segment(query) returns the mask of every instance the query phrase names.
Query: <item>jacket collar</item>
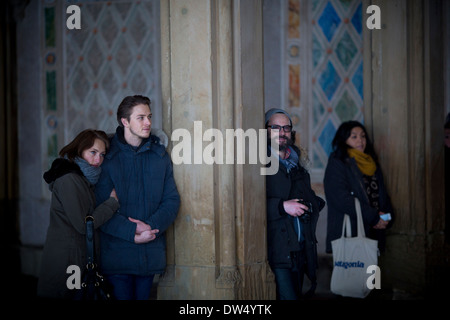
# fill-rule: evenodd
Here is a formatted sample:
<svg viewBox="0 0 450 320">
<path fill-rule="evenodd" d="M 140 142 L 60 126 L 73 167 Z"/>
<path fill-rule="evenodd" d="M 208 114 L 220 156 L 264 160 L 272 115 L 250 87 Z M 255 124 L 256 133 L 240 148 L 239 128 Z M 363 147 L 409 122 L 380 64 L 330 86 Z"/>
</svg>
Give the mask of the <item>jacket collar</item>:
<svg viewBox="0 0 450 320">
<path fill-rule="evenodd" d="M 80 175 L 80 176 L 84 176 L 79 166 L 75 163 L 65 158 L 58 158 L 53 161 L 50 169 L 44 173 L 43 177 L 45 181 L 49 184 L 53 182 L 57 179 L 66 174 L 71 173 L 76 173 Z"/>
<path fill-rule="evenodd" d="M 125 141 L 123 127 L 117 127 L 115 135 L 112 137 L 111 142 L 110 148 L 107 154 L 106 153 L 106 158 L 111 159 L 118 153 L 121 152 L 140 153 L 149 151 L 155 153 L 161 157 L 163 157 L 166 151 L 164 146 L 160 143 L 160 139 L 156 136 L 152 135 L 147 139 L 145 139 L 137 151 L 130 145 Z"/>
</svg>

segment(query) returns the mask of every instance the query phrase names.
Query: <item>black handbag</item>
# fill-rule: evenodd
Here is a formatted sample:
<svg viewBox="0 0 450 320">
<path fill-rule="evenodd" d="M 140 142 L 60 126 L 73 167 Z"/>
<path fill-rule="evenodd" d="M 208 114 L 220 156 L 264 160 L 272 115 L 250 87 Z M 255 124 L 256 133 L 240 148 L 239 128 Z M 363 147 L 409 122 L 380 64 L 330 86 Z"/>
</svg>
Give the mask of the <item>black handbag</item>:
<svg viewBox="0 0 450 320">
<path fill-rule="evenodd" d="M 86 244 L 87 248 L 86 252 L 87 256 L 86 263 L 82 278 L 81 289 L 77 291 L 75 299 L 78 300 L 114 300 L 113 293 L 113 289 L 111 285 L 100 272 L 95 260 L 94 239 L 94 219 L 92 216 L 88 215 L 85 220 L 86 224 Z"/>
</svg>

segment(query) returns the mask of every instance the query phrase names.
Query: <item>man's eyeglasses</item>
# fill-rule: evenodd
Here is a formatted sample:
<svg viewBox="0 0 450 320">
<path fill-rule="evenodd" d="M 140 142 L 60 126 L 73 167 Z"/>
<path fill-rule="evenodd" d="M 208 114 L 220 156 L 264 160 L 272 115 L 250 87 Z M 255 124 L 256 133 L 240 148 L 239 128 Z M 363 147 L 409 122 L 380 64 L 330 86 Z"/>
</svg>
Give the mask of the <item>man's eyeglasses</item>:
<svg viewBox="0 0 450 320">
<path fill-rule="evenodd" d="M 268 125 L 268 128 L 272 128 L 270 129 L 277 131 L 281 131 L 282 128 L 284 132 L 291 132 L 292 130 L 292 126 L 288 125 L 283 126 L 277 125 Z"/>
</svg>

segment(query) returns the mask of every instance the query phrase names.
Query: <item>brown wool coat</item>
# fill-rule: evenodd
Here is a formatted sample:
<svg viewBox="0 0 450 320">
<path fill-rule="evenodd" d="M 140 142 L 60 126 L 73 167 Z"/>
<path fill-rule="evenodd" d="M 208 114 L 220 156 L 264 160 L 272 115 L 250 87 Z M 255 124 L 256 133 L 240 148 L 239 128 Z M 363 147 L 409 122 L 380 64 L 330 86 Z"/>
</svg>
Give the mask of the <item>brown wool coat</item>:
<svg viewBox="0 0 450 320">
<path fill-rule="evenodd" d="M 82 272 L 86 262 L 85 218 L 88 213 L 94 217 L 96 257 L 98 261 L 99 254 L 98 227 L 111 218 L 119 207 L 119 203 L 113 198 L 108 199 L 97 207 L 95 207 L 95 197 L 93 187 L 84 176 L 74 173 L 67 173 L 50 184 L 52 195 L 50 214 L 50 220 L 41 265 L 40 275 L 38 281 L 37 293 L 39 297 L 69 299 L 73 296 L 75 290 L 68 290 L 66 283 L 67 279 L 71 274 L 67 274 L 67 267 L 71 265 L 78 265 Z"/>
</svg>

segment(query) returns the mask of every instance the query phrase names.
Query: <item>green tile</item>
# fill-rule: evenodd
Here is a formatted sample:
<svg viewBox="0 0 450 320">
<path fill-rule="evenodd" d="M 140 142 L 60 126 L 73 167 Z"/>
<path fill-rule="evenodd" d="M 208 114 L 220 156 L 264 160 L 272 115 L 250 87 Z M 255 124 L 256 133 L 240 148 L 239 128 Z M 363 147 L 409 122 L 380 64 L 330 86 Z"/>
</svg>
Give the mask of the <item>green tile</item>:
<svg viewBox="0 0 450 320">
<path fill-rule="evenodd" d="M 357 49 L 352 39 L 348 33 L 349 32 L 345 32 L 338 44 L 336 48 L 336 54 L 339 60 L 346 70 L 347 70 L 353 59 L 358 50 Z"/>
<path fill-rule="evenodd" d="M 46 7 L 45 10 L 45 45 L 48 47 L 55 47 L 56 35 L 55 37 L 56 32 L 55 27 L 55 7 Z"/>
<path fill-rule="evenodd" d="M 354 0 L 341 0 L 339 1 L 341 4 L 345 9 L 346 10 L 348 10 Z"/>
<path fill-rule="evenodd" d="M 47 101 L 46 106 L 47 110 L 52 111 L 56 111 L 57 107 L 56 98 L 56 71 L 47 71 L 46 74 L 46 85 Z"/>
<path fill-rule="evenodd" d="M 358 107 L 356 105 L 354 101 L 348 93 L 347 89 L 342 96 L 335 109 L 335 113 L 336 113 L 342 122 L 343 122 L 354 119 L 358 111 Z"/>
<path fill-rule="evenodd" d="M 313 35 L 312 44 L 312 52 L 313 64 L 315 68 L 322 57 L 324 51 L 319 41 L 317 40 L 315 35 Z"/>
<path fill-rule="evenodd" d="M 325 109 L 322 104 L 318 99 L 314 91 L 313 94 L 313 125 L 316 126 L 318 125 L 325 111 Z"/>
</svg>

